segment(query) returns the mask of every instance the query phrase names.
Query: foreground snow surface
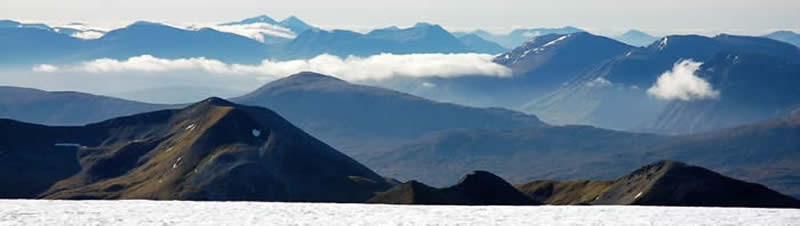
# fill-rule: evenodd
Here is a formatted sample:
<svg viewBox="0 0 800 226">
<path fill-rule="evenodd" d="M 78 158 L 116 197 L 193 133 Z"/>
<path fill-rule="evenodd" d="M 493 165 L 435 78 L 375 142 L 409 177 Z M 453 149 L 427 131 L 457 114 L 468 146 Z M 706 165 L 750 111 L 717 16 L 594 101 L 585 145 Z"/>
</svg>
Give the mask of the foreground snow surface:
<svg viewBox="0 0 800 226">
<path fill-rule="evenodd" d="M 260 202 L 199 202 L 177 201 L 57 201 L 35 200 L 0 200 L 0 225 L 432 225 L 642 225 L 800 225 L 800 209 L 711 208 L 618 206 L 533 206 L 523 207 L 501 206 L 418 206 L 396 205 L 284 203 Z"/>
</svg>

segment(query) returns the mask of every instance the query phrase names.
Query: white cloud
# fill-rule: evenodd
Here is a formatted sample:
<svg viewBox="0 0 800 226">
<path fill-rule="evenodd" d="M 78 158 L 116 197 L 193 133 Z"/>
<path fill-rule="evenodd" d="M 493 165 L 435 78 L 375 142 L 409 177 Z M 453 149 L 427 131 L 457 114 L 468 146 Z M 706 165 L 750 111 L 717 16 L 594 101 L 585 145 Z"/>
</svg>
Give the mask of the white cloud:
<svg viewBox="0 0 800 226">
<path fill-rule="evenodd" d="M 61 29 L 65 28 L 78 30 L 79 32 L 72 33 L 70 36 L 81 39 L 96 39 L 101 37 L 106 34 L 106 30 L 101 28 L 92 27 L 86 24 L 80 23 L 71 23 L 66 25 L 60 26 L 54 29 Z"/>
<path fill-rule="evenodd" d="M 77 32 L 72 34 L 71 36 L 76 38 L 83 39 L 97 39 L 105 35 L 105 33 L 97 31 L 91 30 L 89 31 Z"/>
<path fill-rule="evenodd" d="M 143 56 L 132 57 L 127 60 L 121 61 L 114 59 L 104 58 L 84 63 L 73 69 L 94 73 L 117 72 L 126 72 L 130 71 L 141 72 L 161 72 L 185 70 L 200 70 L 215 73 L 232 73 L 231 66 L 220 61 L 203 58 L 171 59 L 163 59 L 154 57 L 150 55 L 141 55 Z"/>
<path fill-rule="evenodd" d="M 294 39 L 296 35 L 290 30 L 286 28 L 280 26 L 267 23 L 254 23 L 250 24 L 222 25 L 218 25 L 206 26 L 219 31 L 232 33 L 247 37 L 256 40 L 260 42 L 265 42 L 266 36 L 271 36 L 289 39 Z"/>
<path fill-rule="evenodd" d="M 672 69 L 665 72 L 659 77 L 655 84 L 647 90 L 648 94 L 661 99 L 670 100 L 680 100 L 687 101 L 705 99 L 715 99 L 719 97 L 719 91 L 713 89 L 709 83 L 696 75 L 695 73 L 703 63 L 690 60 L 682 60 L 675 64 Z"/>
<path fill-rule="evenodd" d="M 336 76 L 349 81 L 370 80 L 379 80 L 397 76 L 420 77 L 452 77 L 465 75 L 508 76 L 512 73 L 510 69 L 492 62 L 493 55 L 483 54 L 465 53 L 467 54 L 411 54 L 405 55 L 383 54 L 366 57 L 352 57 L 343 58 L 325 54 L 306 60 L 277 61 L 265 60 L 259 65 L 227 64 L 218 60 L 203 58 L 163 59 L 147 55 L 132 57 L 123 61 L 107 58 L 99 59 L 68 67 L 70 70 L 94 73 L 135 72 L 202 71 L 213 74 L 224 74 L 257 76 L 259 80 L 271 80 L 299 72 L 310 71 Z"/>
<path fill-rule="evenodd" d="M 41 64 L 33 67 L 32 70 L 36 72 L 54 72 L 58 71 L 58 68 L 55 66 L 47 64 Z"/>
<path fill-rule="evenodd" d="M 599 77 L 591 81 L 586 82 L 585 85 L 588 87 L 599 87 L 597 88 L 609 87 L 613 85 L 610 81 L 602 77 Z"/>
</svg>

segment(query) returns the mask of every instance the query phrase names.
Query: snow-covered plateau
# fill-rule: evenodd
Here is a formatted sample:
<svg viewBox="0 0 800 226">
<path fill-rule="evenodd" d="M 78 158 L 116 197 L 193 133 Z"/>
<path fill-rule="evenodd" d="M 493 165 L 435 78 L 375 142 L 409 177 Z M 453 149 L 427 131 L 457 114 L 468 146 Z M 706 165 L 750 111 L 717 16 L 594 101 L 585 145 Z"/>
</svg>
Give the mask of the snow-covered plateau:
<svg viewBox="0 0 800 226">
<path fill-rule="evenodd" d="M 61 201 L 39 200 L 0 200 L 0 225 L 800 225 L 800 209 L 718 208 L 625 206 L 527 206 L 523 207 L 505 206 L 424 206 L 361 204 L 246 202 L 145 201 L 140 200 L 122 201 Z"/>
</svg>

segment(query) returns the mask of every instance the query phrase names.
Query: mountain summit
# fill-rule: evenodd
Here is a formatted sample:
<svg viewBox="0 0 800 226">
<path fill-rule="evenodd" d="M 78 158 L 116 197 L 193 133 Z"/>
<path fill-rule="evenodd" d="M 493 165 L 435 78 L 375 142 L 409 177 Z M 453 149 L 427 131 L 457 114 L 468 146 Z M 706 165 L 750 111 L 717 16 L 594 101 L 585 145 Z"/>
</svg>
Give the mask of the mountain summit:
<svg viewBox="0 0 800 226">
<path fill-rule="evenodd" d="M 537 117 L 499 108 L 476 108 L 446 103 L 440 103 L 392 90 L 350 83 L 334 77 L 311 72 L 304 72 L 274 81 L 248 94 L 232 99 L 238 103 L 268 107 L 276 111 L 308 132 L 340 149 L 351 154 L 383 150 L 430 133 L 453 129 L 472 128 L 513 128 L 546 126 Z"/>
<path fill-rule="evenodd" d="M 615 39 L 630 45 L 635 46 L 646 46 L 651 44 L 660 38 L 648 34 L 638 30 L 634 30 L 630 30 L 621 35 L 615 37 Z"/>
<path fill-rule="evenodd" d="M 795 208 L 800 207 L 800 201 L 793 198 L 771 190 L 762 185 L 750 183 L 733 179 L 703 168 L 674 161 L 659 161 L 641 168 L 628 175 L 612 181 L 568 181 L 564 182 L 544 181 L 537 181 L 516 186 L 521 190 L 536 200 L 551 204 L 641 205 L 674 206 L 719 206 L 742 207 L 786 207 Z"/>
<path fill-rule="evenodd" d="M 13 135 L 0 141 L 4 156 L 0 161 L 2 172 L 23 172 L 37 175 L 30 177 L 4 176 L 4 183 L 18 183 L 30 186 L 0 186 L 0 197 L 37 197 L 57 199 L 146 199 L 288 201 L 327 202 L 359 202 L 371 197 L 373 192 L 385 190 L 389 186 L 382 177 L 350 158 L 302 131 L 268 109 L 238 105 L 219 98 L 210 98 L 178 110 L 166 110 L 123 117 L 81 127 L 49 127 L 6 121 L 0 124 L 0 132 Z M 42 163 L 20 165 L 12 162 L 35 160 Z M 36 182 L 21 182 L 32 179 Z"/>
</svg>

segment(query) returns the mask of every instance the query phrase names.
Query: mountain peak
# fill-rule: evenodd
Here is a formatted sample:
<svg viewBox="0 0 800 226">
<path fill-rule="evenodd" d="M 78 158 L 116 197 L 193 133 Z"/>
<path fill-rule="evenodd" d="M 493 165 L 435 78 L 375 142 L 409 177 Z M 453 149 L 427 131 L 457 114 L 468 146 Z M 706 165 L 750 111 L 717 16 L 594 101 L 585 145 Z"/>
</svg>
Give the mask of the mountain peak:
<svg viewBox="0 0 800 226">
<path fill-rule="evenodd" d="M 210 97 L 198 103 L 200 104 L 218 106 L 233 106 L 237 105 L 225 99 L 217 97 Z"/>
<path fill-rule="evenodd" d="M 160 23 L 147 21 L 136 21 L 128 26 L 128 27 L 139 26 L 165 26 L 165 25 Z"/>
<path fill-rule="evenodd" d="M 80 127 L 57 127 L 37 126 L 11 138 L 28 137 L 27 132 L 42 134 L 44 145 L 24 139 L 13 139 L 21 145 L 12 145 L 11 153 L 21 153 L 31 149 L 28 145 L 43 147 L 54 144 L 67 143 L 86 148 L 60 154 L 51 158 L 37 159 L 35 164 L 28 164 L 26 170 L 61 173 L 55 177 L 35 178 L 45 184 L 25 193 L 27 197 L 42 197 L 58 199 L 115 199 L 119 198 L 185 200 L 291 201 L 314 202 L 361 202 L 371 197 L 375 192 L 387 190 L 390 185 L 374 172 L 296 127 L 279 115 L 267 108 L 237 105 L 216 96 L 184 108 L 137 114 L 113 119 Z M 0 196 L 32 187 L 27 184 L 21 188 L 0 187 Z M 0 128 L 4 135 L 16 129 L 15 124 L 4 123 Z M 0 160 L 0 165 L 21 161 L 4 155 Z M 54 153 L 58 147 L 40 150 Z M 108 184 L 113 184 L 113 189 L 108 189 Z"/>
<path fill-rule="evenodd" d="M 277 92 L 283 92 L 289 90 L 301 89 L 302 90 L 309 89 L 313 87 L 329 87 L 333 86 L 338 87 L 343 87 L 350 84 L 347 82 L 335 77 L 307 71 L 294 74 L 268 83 L 259 88 L 258 89 L 239 98 L 244 98 L 244 99 L 256 97 L 264 95 L 271 95 Z"/>
<path fill-rule="evenodd" d="M 314 29 L 314 27 L 306 23 L 295 16 L 291 16 L 279 22 L 276 24 L 289 29 L 294 33 L 299 34 L 311 29 Z"/>
<path fill-rule="evenodd" d="M 464 186 L 468 187 L 480 185 L 482 186 L 487 185 L 499 185 L 508 184 L 501 178 L 491 173 L 486 171 L 478 170 L 479 171 L 474 171 L 462 177 L 456 186 Z"/>
<path fill-rule="evenodd" d="M 636 35 L 647 34 L 639 30 L 635 29 L 631 29 L 629 30 L 622 35 Z"/>
<path fill-rule="evenodd" d="M 459 184 L 447 188 L 437 189 L 416 181 L 412 181 L 398 185 L 387 191 L 379 194 L 367 201 L 373 203 L 404 204 L 428 204 L 451 205 L 535 205 L 539 203 L 529 198 L 502 179 L 491 173 L 484 171 L 476 171 L 465 176 Z"/>
<path fill-rule="evenodd" d="M 631 29 L 623 34 L 615 37 L 615 39 L 630 45 L 637 46 L 647 46 L 659 39 L 656 37 L 636 29 Z"/>
<path fill-rule="evenodd" d="M 11 20 L 0 20 L 0 28 L 16 28 L 21 25 L 19 22 Z"/>
<path fill-rule="evenodd" d="M 424 22 L 423 22 L 420 22 L 416 23 L 413 27 L 427 27 L 438 26 L 430 23 Z"/>
<path fill-rule="evenodd" d="M 297 17 L 293 15 L 279 22 L 282 23 L 305 23 Z"/>
<path fill-rule="evenodd" d="M 224 25 L 246 24 L 261 23 L 276 24 L 277 22 L 273 19 L 270 17 L 266 15 L 261 15 L 259 16 L 245 19 L 238 22 L 234 22 L 223 24 Z"/>
<path fill-rule="evenodd" d="M 298 73 L 294 74 L 293 74 L 284 79 L 291 80 L 301 80 L 307 82 L 333 81 L 340 82 L 345 82 L 345 81 L 335 77 L 314 72 L 306 71 Z"/>
</svg>

